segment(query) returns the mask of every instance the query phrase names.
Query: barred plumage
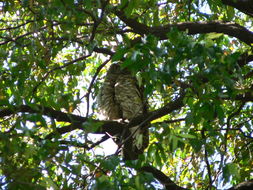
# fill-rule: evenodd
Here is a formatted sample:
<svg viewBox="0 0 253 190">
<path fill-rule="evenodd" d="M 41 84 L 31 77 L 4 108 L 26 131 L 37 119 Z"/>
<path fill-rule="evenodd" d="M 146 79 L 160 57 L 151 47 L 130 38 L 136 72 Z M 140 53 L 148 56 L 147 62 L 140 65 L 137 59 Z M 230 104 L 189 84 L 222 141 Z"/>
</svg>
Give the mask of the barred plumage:
<svg viewBox="0 0 253 190">
<path fill-rule="evenodd" d="M 139 87 L 138 87 L 136 78 L 126 69 L 121 69 L 119 64 L 112 64 L 108 71 L 98 97 L 98 105 L 100 109 L 101 114 L 108 120 L 122 119 L 124 121 L 128 120 L 129 121 L 133 118 L 142 114 L 145 112 L 145 104 L 143 100 L 143 95 Z M 123 148 L 123 156 L 125 160 L 133 159 L 137 159 L 139 154 L 143 153 L 144 150 L 148 145 L 149 140 L 148 135 L 148 129 L 147 128 L 143 129 L 138 129 L 136 133 L 124 143 Z M 128 131 L 122 139 L 125 139 L 139 127 L 137 126 Z"/>
</svg>

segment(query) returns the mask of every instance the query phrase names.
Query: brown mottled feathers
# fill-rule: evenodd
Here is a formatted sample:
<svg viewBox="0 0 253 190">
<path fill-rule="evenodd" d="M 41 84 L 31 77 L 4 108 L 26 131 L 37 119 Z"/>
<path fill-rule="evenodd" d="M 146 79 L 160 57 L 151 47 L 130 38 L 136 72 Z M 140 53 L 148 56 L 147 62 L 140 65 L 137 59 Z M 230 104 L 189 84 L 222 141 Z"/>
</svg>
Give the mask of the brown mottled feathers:
<svg viewBox="0 0 253 190">
<path fill-rule="evenodd" d="M 112 64 L 108 71 L 98 97 L 98 105 L 100 109 L 101 114 L 108 120 L 121 119 L 130 121 L 133 118 L 144 113 L 145 111 L 145 104 L 143 100 L 143 95 L 139 87 L 138 87 L 136 78 L 132 76 L 130 72 L 125 69 L 121 69 L 119 64 Z M 148 137 L 148 129 L 137 129 L 138 127 L 137 125 L 129 130 L 127 129 L 124 135 L 123 140 L 129 137 L 133 131 L 138 131 L 130 138 L 124 143 L 123 148 L 123 159 L 130 160 L 137 159 L 139 154 L 142 154 L 144 150 L 148 145 L 149 138 Z"/>
</svg>

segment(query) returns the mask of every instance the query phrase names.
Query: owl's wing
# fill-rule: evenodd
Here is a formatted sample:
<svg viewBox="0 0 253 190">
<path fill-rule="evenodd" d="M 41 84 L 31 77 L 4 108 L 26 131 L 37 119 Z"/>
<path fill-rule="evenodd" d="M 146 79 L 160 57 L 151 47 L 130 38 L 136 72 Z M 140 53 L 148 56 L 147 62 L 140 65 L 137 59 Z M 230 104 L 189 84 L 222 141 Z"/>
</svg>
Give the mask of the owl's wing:
<svg viewBox="0 0 253 190">
<path fill-rule="evenodd" d="M 109 75 L 108 73 L 103 84 L 101 87 L 101 88 L 98 95 L 97 100 L 98 105 L 100 114 L 103 115 L 104 118 L 108 120 L 118 119 L 122 118 L 122 114 L 118 103 L 116 102 L 115 93 L 115 86 L 116 78 L 119 76 L 111 73 Z"/>
</svg>

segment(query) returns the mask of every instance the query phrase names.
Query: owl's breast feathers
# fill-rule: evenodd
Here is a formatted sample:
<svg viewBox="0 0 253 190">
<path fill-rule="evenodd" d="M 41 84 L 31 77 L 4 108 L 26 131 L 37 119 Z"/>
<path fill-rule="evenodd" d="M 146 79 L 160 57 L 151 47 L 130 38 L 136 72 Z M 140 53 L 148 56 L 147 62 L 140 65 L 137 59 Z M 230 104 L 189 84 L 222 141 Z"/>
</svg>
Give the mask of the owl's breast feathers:
<svg viewBox="0 0 253 190">
<path fill-rule="evenodd" d="M 116 103 L 120 104 L 120 108 L 122 111 L 123 116 L 122 114 L 123 119 L 125 119 L 130 120 L 135 117 L 143 114 L 143 109 L 144 111 L 143 105 L 143 101 L 138 88 L 137 87 L 136 79 L 130 75 L 119 75 L 117 79 L 115 85 L 115 95 Z"/>
</svg>

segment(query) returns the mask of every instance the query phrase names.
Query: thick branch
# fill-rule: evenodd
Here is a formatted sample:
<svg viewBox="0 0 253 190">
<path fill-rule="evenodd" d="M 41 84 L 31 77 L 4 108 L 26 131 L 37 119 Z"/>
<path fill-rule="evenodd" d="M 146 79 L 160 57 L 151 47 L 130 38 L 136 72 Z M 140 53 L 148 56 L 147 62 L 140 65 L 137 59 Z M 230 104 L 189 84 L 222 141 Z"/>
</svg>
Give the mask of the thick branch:
<svg viewBox="0 0 253 190">
<path fill-rule="evenodd" d="M 230 190 L 252 190 L 253 188 L 253 180 L 251 180 L 249 181 L 243 182 L 229 189 Z"/>
<path fill-rule="evenodd" d="M 167 34 L 171 29 L 175 27 L 181 31 L 188 31 L 188 34 L 200 34 L 209 33 L 213 32 L 226 34 L 232 37 L 235 37 L 249 45 L 253 44 L 253 32 L 250 31 L 243 27 L 238 24 L 231 22 L 215 21 L 212 21 L 208 22 L 189 22 L 173 24 L 169 24 L 165 26 L 161 27 L 153 27 L 150 32 L 163 39 L 167 39 Z"/>
<path fill-rule="evenodd" d="M 70 125 L 57 129 L 57 133 L 62 134 L 78 129 L 85 130 L 91 133 L 98 134 L 108 133 L 111 135 L 119 134 L 124 130 L 126 126 L 130 128 L 139 125 L 145 126 L 145 124 L 149 123 L 154 120 L 166 115 L 174 111 L 179 109 L 184 106 L 183 100 L 185 95 L 183 94 L 174 101 L 169 103 L 163 107 L 154 111 L 148 113 L 137 117 L 132 119 L 129 124 L 125 124 L 115 121 L 110 121 L 96 120 L 86 117 L 79 116 L 74 114 L 66 113 L 59 111 L 55 110 L 51 108 L 38 105 L 30 106 L 26 105 L 22 105 L 18 107 L 14 105 L 11 110 L 11 108 L 7 108 L 0 110 L 0 118 L 13 115 L 17 113 L 25 113 L 23 112 L 32 113 L 36 113 L 44 115 L 55 119 L 58 121 L 71 123 Z M 247 93 L 244 95 L 239 95 L 235 100 L 253 101 L 253 97 L 251 96 L 247 97 Z M 95 131 L 90 131 L 88 127 L 93 124 L 97 124 L 101 122 L 101 126 Z"/>
<path fill-rule="evenodd" d="M 138 125 L 141 124 L 144 126 L 146 124 L 152 121 L 168 114 L 172 112 L 173 111 L 180 109 L 184 104 L 183 105 L 184 94 L 179 97 L 179 98 L 174 101 L 169 103 L 163 107 L 154 111 L 150 112 L 146 113 L 148 114 L 142 115 L 132 119 L 130 123 L 128 125 L 129 127 L 133 127 Z M 145 121 L 144 123 L 142 122 Z"/>
<path fill-rule="evenodd" d="M 241 55 L 238 61 L 238 65 L 241 67 L 243 67 L 243 66 L 248 64 L 249 62 L 253 61 L 253 55 L 248 55 L 248 53 L 245 53 Z"/>
<path fill-rule="evenodd" d="M 124 124 L 114 121 L 104 121 L 91 119 L 87 117 L 78 116 L 76 115 L 55 110 L 51 108 L 35 105 L 33 107 L 26 105 L 22 105 L 18 107 L 13 105 L 12 109 L 7 108 L 0 110 L 0 118 L 12 115 L 20 112 L 35 113 L 41 114 L 55 119 L 58 121 L 71 123 L 71 125 L 60 128 L 56 132 L 62 134 L 76 129 L 89 130 L 86 126 L 90 126 L 94 123 L 95 124 L 101 123 L 101 127 L 96 131 L 91 131 L 91 133 L 97 133 L 95 134 L 104 133 L 108 133 L 112 135 L 121 133 L 124 129 L 126 124 Z M 133 127 L 140 124 L 145 124 L 142 122 L 148 123 L 151 121 L 161 117 L 169 113 L 182 107 L 183 105 L 183 95 L 173 102 L 170 103 L 163 107 L 159 109 L 139 117 L 134 118 L 126 127 Z"/>
<path fill-rule="evenodd" d="M 138 22 L 136 19 L 128 18 L 125 16 L 123 11 L 115 11 L 115 14 L 127 25 L 132 28 L 133 28 L 134 32 L 138 33 L 142 35 L 147 34 L 152 34 L 156 36 L 160 39 L 163 40 L 168 39 L 167 34 L 172 28 L 176 28 L 181 31 L 187 31 L 189 35 L 190 34 L 198 34 L 209 33 L 213 32 L 226 34 L 232 37 L 235 37 L 249 45 L 253 44 L 253 32 L 250 31 L 243 27 L 238 24 L 231 22 L 216 21 L 204 22 L 188 22 L 173 24 L 169 24 L 162 26 L 154 27 L 150 27 L 144 24 Z"/>
<path fill-rule="evenodd" d="M 99 53 L 107 54 L 108 55 L 112 56 L 116 53 L 106 48 L 96 47 L 94 47 L 93 51 Z"/>
<path fill-rule="evenodd" d="M 162 172 L 159 170 L 151 166 L 145 166 L 141 168 L 140 171 L 149 172 L 147 173 L 152 173 L 152 175 L 164 185 L 166 189 L 171 190 L 186 190 L 188 189 L 184 188 L 178 186 L 167 176 Z"/>
<path fill-rule="evenodd" d="M 157 169 L 151 166 L 145 166 L 139 169 L 141 170 L 138 171 L 142 171 L 150 173 L 158 180 L 160 181 L 160 183 L 164 185 L 167 190 L 189 190 L 189 189 L 181 187 L 177 185 L 167 176 L 164 173 Z M 249 190 L 253 189 L 253 180 L 251 180 L 249 181 L 243 182 L 227 190 Z"/>
<path fill-rule="evenodd" d="M 27 112 L 28 113 L 36 113 L 41 114 L 46 116 L 51 117 L 57 120 L 57 121 L 68 122 L 83 122 L 87 121 L 87 118 L 79 116 L 72 114 L 66 113 L 59 111 L 55 110 L 51 108 L 38 105 L 33 105 L 32 107 L 27 105 L 23 105 L 19 106 L 14 106 L 11 108 L 0 109 L 0 118 L 1 118 L 15 114 L 20 112 L 23 113 Z"/>
<path fill-rule="evenodd" d="M 99 134 L 108 133 L 111 135 L 122 133 L 126 126 L 130 128 L 135 126 L 140 125 L 144 126 L 152 121 L 168 114 L 174 111 L 179 109 L 184 106 L 183 100 L 184 98 L 184 93 L 180 97 L 161 108 L 143 115 L 133 118 L 128 124 L 124 124 L 116 121 L 109 121 L 97 120 L 86 117 L 79 116 L 74 114 L 66 113 L 59 111 L 55 110 L 51 108 L 38 105 L 28 106 L 29 105 L 14 106 L 11 108 L 0 109 L 0 118 L 13 115 L 19 113 L 36 113 L 44 115 L 55 119 L 58 121 L 71 123 L 71 125 L 63 127 L 62 129 L 57 130 L 57 133 L 62 134 L 72 131 L 76 129 L 86 130 L 90 133 Z M 253 97 L 250 92 L 242 95 L 238 95 L 234 100 L 253 101 Z M 88 127 L 93 124 L 97 124 L 101 122 L 101 126 L 95 131 L 90 131 Z"/>
<path fill-rule="evenodd" d="M 222 0 L 222 3 L 226 5 L 232 6 L 233 7 L 250 16 L 253 17 L 253 5 L 252 0 Z"/>
<path fill-rule="evenodd" d="M 0 110 L 0 118 L 13 115 L 17 113 L 28 113 L 35 114 L 35 113 L 44 115 L 55 119 L 58 121 L 71 123 L 71 125 L 65 126 L 61 128 L 57 129 L 57 133 L 62 134 L 72 131 L 76 129 L 80 129 L 85 130 L 85 125 L 91 126 L 92 123 L 96 124 L 97 123 L 102 123 L 101 128 L 96 131 L 92 132 L 98 134 L 107 132 L 113 135 L 122 132 L 124 128 L 124 124 L 114 121 L 105 121 L 95 120 L 85 117 L 79 116 L 74 114 L 66 113 L 59 111 L 55 110 L 51 108 L 38 105 L 34 105 L 33 107 L 26 105 L 22 105 L 18 107 L 16 106 L 11 107 L 13 108 L 7 108 Z M 50 139 L 50 136 L 46 137 Z"/>
</svg>

